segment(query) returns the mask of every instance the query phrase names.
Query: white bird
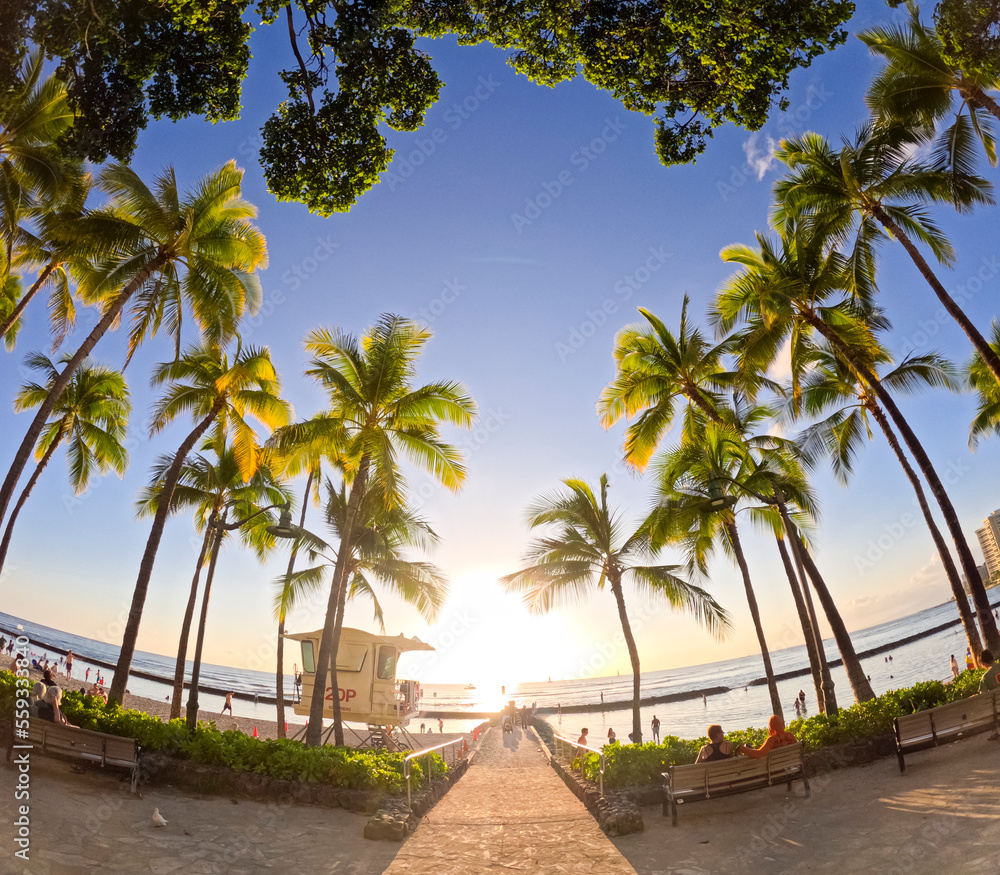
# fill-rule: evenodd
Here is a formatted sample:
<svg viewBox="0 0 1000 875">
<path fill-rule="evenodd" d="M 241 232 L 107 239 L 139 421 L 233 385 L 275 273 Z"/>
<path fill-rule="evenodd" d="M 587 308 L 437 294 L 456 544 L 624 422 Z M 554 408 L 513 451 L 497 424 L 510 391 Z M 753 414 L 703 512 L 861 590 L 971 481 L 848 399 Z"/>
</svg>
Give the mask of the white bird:
<svg viewBox="0 0 1000 875">
<path fill-rule="evenodd" d="M 162 827 L 166 826 L 168 822 L 159 814 L 158 808 L 154 808 L 154 811 L 152 815 L 152 822 L 155 827 Z"/>
</svg>

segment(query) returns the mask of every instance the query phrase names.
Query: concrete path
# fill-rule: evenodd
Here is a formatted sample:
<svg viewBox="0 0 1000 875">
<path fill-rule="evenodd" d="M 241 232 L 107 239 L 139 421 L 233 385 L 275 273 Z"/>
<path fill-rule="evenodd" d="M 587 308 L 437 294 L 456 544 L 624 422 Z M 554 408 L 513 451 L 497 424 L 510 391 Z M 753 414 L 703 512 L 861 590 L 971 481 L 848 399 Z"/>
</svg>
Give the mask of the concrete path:
<svg viewBox="0 0 1000 875">
<path fill-rule="evenodd" d="M 519 729 L 505 735 L 495 727 L 488 732 L 466 774 L 430 812 L 399 851 L 384 875 L 476 875 L 480 873 L 516 873 L 635 875 L 635 870 L 601 831 L 593 817 L 553 771 L 534 736 Z"/>
</svg>

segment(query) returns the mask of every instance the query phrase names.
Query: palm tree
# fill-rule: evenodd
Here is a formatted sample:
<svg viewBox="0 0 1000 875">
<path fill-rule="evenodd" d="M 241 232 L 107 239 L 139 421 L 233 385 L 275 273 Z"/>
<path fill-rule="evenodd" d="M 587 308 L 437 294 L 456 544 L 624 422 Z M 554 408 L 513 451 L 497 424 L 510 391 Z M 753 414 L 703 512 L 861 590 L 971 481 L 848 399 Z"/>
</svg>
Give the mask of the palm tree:
<svg viewBox="0 0 1000 875">
<path fill-rule="evenodd" d="M 166 393 L 155 405 L 151 419 L 151 433 L 156 434 L 181 413 L 191 413 L 197 424 L 182 442 L 164 476 L 155 514 L 141 562 L 115 674 L 109 692 L 109 700 L 122 702 L 148 587 L 166 519 L 173 507 L 173 493 L 187 456 L 209 429 L 214 427 L 217 436 L 228 435 L 239 471 L 246 482 L 252 478 L 260 463 L 260 448 L 255 430 L 247 418 L 251 416 L 268 429 L 287 424 L 289 405 L 279 397 L 279 382 L 267 348 L 238 349 L 232 361 L 214 345 L 191 348 L 181 359 L 156 366 L 152 378 L 153 385 L 169 384 Z"/>
<path fill-rule="evenodd" d="M 822 455 L 830 458 L 835 476 L 843 483 L 847 482 L 853 468 L 853 460 L 863 441 L 872 439 L 869 415 L 880 428 L 913 488 L 920 508 L 939 554 L 954 596 L 972 653 L 981 653 L 982 645 L 960 576 L 947 544 L 934 519 L 918 476 L 911 465 L 873 391 L 824 345 L 818 345 L 813 354 L 813 366 L 804 384 L 802 411 L 809 416 L 818 417 L 837 407 L 830 415 L 806 429 L 800 439 L 805 459 L 814 465 Z M 909 357 L 896 367 L 879 376 L 882 385 L 895 391 L 911 392 L 925 385 L 956 389 L 953 370 L 949 363 L 935 354 Z M 878 350 L 877 359 L 888 363 L 888 354 Z"/>
<path fill-rule="evenodd" d="M 328 459 L 343 470 L 343 460 L 339 450 L 346 437 L 341 424 L 319 416 L 310 421 L 277 429 L 268 441 L 268 446 L 281 456 L 284 477 L 292 478 L 306 470 L 307 477 L 303 492 L 298 528 L 304 530 L 306 513 L 310 501 L 319 505 L 323 460 Z M 284 640 L 287 611 L 297 597 L 292 577 L 301 541 L 297 537 L 292 543 L 282 591 L 276 599 L 275 606 L 278 621 L 276 651 L 276 713 L 278 737 L 285 737 L 284 662 Z"/>
<path fill-rule="evenodd" d="M 242 172 L 231 162 L 205 178 L 192 194 L 180 197 L 172 168 L 157 178 L 154 194 L 130 168 L 118 164 L 105 167 L 98 178 L 99 187 L 109 195 L 109 203 L 68 226 L 78 246 L 105 254 L 91 268 L 76 267 L 78 294 L 84 302 L 101 306 L 101 319 L 66 364 L 25 435 L 0 490 L 0 520 L 5 515 L 16 484 L 55 403 L 77 368 L 103 335 L 117 323 L 127 304 L 136 296 L 135 318 L 129 344 L 129 356 L 148 332 L 154 332 L 164 319 L 176 336 L 183 320 L 178 295 L 189 303 L 206 341 L 224 345 L 232 336 L 244 311 L 255 312 L 262 292 L 254 270 L 267 264 L 264 238 L 250 221 L 256 210 L 239 196 Z M 165 313 L 160 305 L 165 302 L 171 305 Z"/>
<path fill-rule="evenodd" d="M 616 376 L 604 390 L 597 408 L 605 428 L 609 428 L 624 416 L 632 421 L 627 429 L 623 450 L 626 462 L 639 470 L 645 469 L 653 452 L 673 422 L 680 398 L 686 399 L 688 431 L 696 430 L 694 410 L 718 425 L 736 419 L 736 392 L 731 410 L 721 393 L 724 389 L 733 389 L 753 396 L 763 388 L 778 388 L 759 371 L 731 372 L 724 370 L 725 357 L 734 352 L 734 339 L 728 338 L 713 346 L 708 343 L 698 328 L 689 326 L 687 314 L 689 299 L 684 296 L 679 331 L 675 336 L 659 318 L 640 308 L 648 325 L 629 326 L 618 333 L 615 343 Z M 800 620 L 814 677 L 819 679 L 824 671 L 825 657 L 816 643 L 817 635 L 794 576 L 790 573 L 789 582 Z M 779 551 L 785 550 L 779 537 Z"/>
<path fill-rule="evenodd" d="M 53 75 L 43 78 L 45 57 L 41 51 L 35 51 L 25 57 L 13 83 L 3 83 L 7 90 L 0 105 L 0 239 L 6 255 L 5 263 L 8 270 L 15 260 L 13 254 L 22 230 L 19 224 L 35 205 L 37 198 L 54 195 L 62 184 L 65 174 L 73 165 L 56 144 L 72 124 L 74 115 L 67 99 L 66 82 Z"/>
<path fill-rule="evenodd" d="M 124 445 L 131 406 L 127 387 L 122 374 L 97 364 L 84 362 L 60 397 L 36 449 L 38 464 L 21 493 L 8 519 L 0 547 L 0 571 L 3 567 L 14 527 L 20 511 L 41 474 L 60 445 L 67 441 L 67 456 L 71 484 L 78 495 L 86 489 L 95 471 L 103 474 L 112 469 L 121 477 L 128 466 L 128 453 Z M 15 410 L 31 409 L 44 401 L 51 385 L 58 377 L 57 366 L 43 354 L 33 354 L 26 359 L 26 367 L 42 373 L 46 382 L 31 382 L 22 386 L 15 399 Z"/>
<path fill-rule="evenodd" d="M 608 479 L 603 473 L 599 481 L 599 497 L 583 480 L 569 479 L 562 481 L 567 490 L 542 496 L 528 509 L 528 527 L 550 527 L 555 530 L 531 543 L 526 558 L 530 565 L 500 579 L 506 588 L 522 594 L 531 613 L 542 614 L 562 604 L 580 599 L 594 586 L 599 589 L 610 588 L 615 601 L 633 672 L 633 743 L 641 745 L 642 727 L 640 715 L 640 660 L 626 609 L 624 586 L 626 581 L 638 590 L 667 602 L 672 608 L 688 612 L 714 635 L 721 636 L 730 630 L 730 618 L 708 593 L 677 576 L 675 565 L 650 565 L 659 551 L 651 545 L 649 530 L 644 524 L 626 537 L 626 527 L 619 513 L 610 508 L 607 501 Z"/>
<path fill-rule="evenodd" d="M 249 480 L 244 479 L 232 447 L 214 435 L 203 446 L 212 456 L 200 453 L 188 458 L 181 467 L 173 493 L 171 508 L 174 512 L 187 508 L 194 508 L 196 530 L 203 532 L 202 543 L 196 563 L 179 637 L 170 714 L 170 719 L 180 718 L 190 632 L 200 580 L 201 571 L 206 562 L 215 531 L 206 524 L 213 513 L 219 514 L 227 504 L 237 503 L 250 509 L 289 501 L 288 494 L 275 481 L 271 468 L 267 463 L 259 464 Z M 136 502 L 139 516 L 155 516 L 162 496 L 164 483 L 175 457 L 164 456 L 159 458 L 153 469 L 150 485 L 141 492 Z M 244 544 L 253 547 L 260 557 L 265 556 L 275 539 L 266 533 L 267 518 L 262 517 L 259 524 L 238 529 Z"/>
<path fill-rule="evenodd" d="M 910 142 L 898 129 L 882 130 L 869 125 L 861 129 L 854 140 L 835 153 L 825 138 L 811 132 L 798 140 L 784 140 L 776 154 L 793 171 L 776 183 L 774 220 L 779 231 L 808 221 L 814 232 L 835 244 L 854 238 L 849 262 L 854 283 L 874 284 L 874 249 L 886 233 L 901 243 L 946 310 L 958 323 L 1000 383 L 1000 356 L 991 350 L 980 332 L 945 289 L 913 241 L 925 243 L 941 263 L 950 264 L 954 259 L 954 249 L 921 205 L 932 201 L 950 203 L 962 212 L 977 204 L 993 204 L 992 187 L 986 180 L 967 172 L 947 172 L 923 165 L 906 155 Z"/>
<path fill-rule="evenodd" d="M 782 715 L 782 708 L 758 606 L 736 521 L 737 506 L 743 496 L 741 481 L 753 473 L 753 465 L 740 440 L 731 428 L 708 421 L 695 439 L 683 441 L 654 460 L 654 475 L 658 494 L 657 505 L 649 519 L 652 546 L 658 547 L 666 543 L 675 543 L 684 546 L 690 566 L 703 574 L 707 573 L 709 559 L 718 545 L 731 556 L 740 571 L 749 609 L 761 652 L 773 713 Z"/>
<path fill-rule="evenodd" d="M 687 313 L 690 298 L 684 295 L 679 330 L 675 336 L 659 318 L 643 308 L 638 309 L 649 326 L 637 325 L 625 327 L 616 335 L 614 356 L 617 366 L 615 378 L 602 392 L 598 405 L 598 413 L 605 428 L 610 428 L 623 417 L 633 421 L 628 426 L 623 450 L 625 461 L 640 471 L 645 469 L 654 451 L 673 423 L 680 399 L 686 399 L 685 409 L 694 406 L 710 419 L 720 420 L 721 393 L 734 385 L 734 375 L 723 370 L 724 356 L 731 351 L 728 339 L 712 346 L 697 327 L 689 325 Z"/>
<path fill-rule="evenodd" d="M 971 448 L 975 449 L 981 437 L 988 434 L 1000 435 L 1000 386 L 992 379 L 992 375 L 980 356 L 974 353 L 968 364 L 966 377 L 969 387 L 978 394 L 978 401 L 976 415 L 970 427 L 969 443 Z M 992 348 L 1000 354 L 1000 321 L 994 320 L 992 327 Z"/>
<path fill-rule="evenodd" d="M 946 49 L 937 33 L 920 22 L 918 6 L 907 2 L 908 20 L 904 26 L 876 26 L 857 34 L 872 53 L 885 59 L 886 63 L 873 80 L 866 95 L 866 102 L 874 115 L 885 122 L 902 124 L 925 140 L 932 139 L 940 121 L 954 113 L 956 121 L 941 133 L 940 144 L 952 156 L 951 165 L 962 163 L 962 156 L 956 155 L 971 128 L 980 141 L 991 164 L 997 164 L 995 145 L 985 113 L 1000 119 L 1000 107 L 987 92 L 1000 89 L 1000 81 L 992 71 L 958 68 L 946 59 Z M 958 108 L 953 107 L 957 96 Z"/>
<path fill-rule="evenodd" d="M 944 515 L 974 599 L 987 648 L 1000 650 L 1000 639 L 986 592 L 980 581 L 976 565 L 952 503 L 927 454 L 888 391 L 882 385 L 871 365 L 878 343 L 870 323 L 877 320 L 879 315 L 856 300 L 836 295 L 846 295 L 845 289 L 854 288 L 849 259 L 834 251 L 824 252 L 822 238 L 814 237 L 789 222 L 777 247 L 764 235 L 757 234 L 758 248 L 736 245 L 723 249 L 722 259 L 741 265 L 741 271 L 729 279 L 715 300 L 713 317 L 719 330 L 728 333 L 740 317 L 750 326 L 741 335 L 740 355 L 745 359 L 744 367 L 765 369 L 788 335 L 820 334 L 829 344 L 834 353 L 869 386 L 889 416 L 920 469 Z"/>
<path fill-rule="evenodd" d="M 50 319 L 54 336 L 53 349 L 57 348 L 75 323 L 75 305 L 70 279 L 75 265 L 85 266 L 91 255 L 91 249 L 72 239 L 67 227 L 76 224 L 85 214 L 85 207 L 92 185 L 90 173 L 66 171 L 63 184 L 56 198 L 43 198 L 35 210 L 37 217 L 34 232 L 22 229 L 18 239 L 19 247 L 16 262 L 19 267 L 41 268 L 34 282 L 23 294 L 10 301 L 10 305 L 1 312 L 9 311 L 0 323 L 0 333 L 9 349 L 14 347 L 22 316 L 27 306 L 41 289 L 51 285 L 49 303 Z"/>
<path fill-rule="evenodd" d="M 329 394 L 329 408 L 324 417 L 336 428 L 343 428 L 348 438 L 344 455 L 357 462 L 351 480 L 350 491 L 317 660 L 315 688 L 321 692 L 312 698 L 306 742 L 315 747 L 321 742 L 323 701 L 328 670 L 336 684 L 335 656 L 340 643 L 335 626 L 347 595 L 347 559 L 352 555 L 355 521 L 371 479 L 376 481 L 390 505 L 400 504 L 404 485 L 397 459 L 402 452 L 448 488 L 457 492 L 466 474 L 459 452 L 439 437 L 439 423 L 443 421 L 470 428 L 476 413 L 475 403 L 458 382 L 435 382 L 413 389 L 416 360 L 431 335 L 411 321 L 387 314 L 360 341 L 339 331 L 316 329 L 306 337 L 306 347 L 314 357 L 306 374 L 319 380 Z M 343 745 L 343 730 L 335 720 L 335 742 Z M 339 700 L 333 696 L 335 718 L 339 715 Z"/>
<path fill-rule="evenodd" d="M 383 612 L 374 586 L 378 583 L 390 593 L 416 608 L 422 617 L 431 623 L 436 619 L 448 593 L 447 581 L 439 569 L 432 564 L 406 559 L 403 551 L 409 547 L 427 548 L 437 543 L 437 537 L 425 520 L 406 507 L 388 502 L 377 484 L 367 490 L 354 521 L 353 547 L 345 565 L 348 584 L 346 600 L 363 597 L 373 602 L 375 620 L 384 632 Z M 328 569 L 336 569 L 337 559 L 323 552 L 327 545 L 314 544 L 309 550 L 312 560 L 323 559 L 320 563 L 279 578 L 274 604 L 275 617 L 286 616 L 305 592 L 320 590 Z M 325 513 L 327 523 L 340 544 L 350 499 L 345 486 L 338 488 L 327 479 Z M 338 630 L 343 627 L 342 613 L 338 618 Z"/>
</svg>

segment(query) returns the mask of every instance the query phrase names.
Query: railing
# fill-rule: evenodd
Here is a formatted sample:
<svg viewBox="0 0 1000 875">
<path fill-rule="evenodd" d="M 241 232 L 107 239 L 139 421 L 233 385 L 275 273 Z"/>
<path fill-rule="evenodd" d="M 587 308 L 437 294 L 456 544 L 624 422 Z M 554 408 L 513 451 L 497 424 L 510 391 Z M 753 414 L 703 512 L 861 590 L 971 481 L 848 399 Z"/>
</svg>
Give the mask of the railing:
<svg viewBox="0 0 1000 875">
<path fill-rule="evenodd" d="M 410 761 L 418 757 L 428 755 L 426 773 L 429 781 L 431 774 L 431 761 L 430 754 L 437 750 L 455 745 L 461 745 L 465 740 L 464 735 L 460 737 L 450 741 L 444 742 L 429 748 L 409 754 L 404 758 L 403 765 L 403 771 L 407 786 L 407 803 L 409 808 L 411 805 L 411 774 Z M 457 751 L 453 754 L 452 765 L 459 759 Z"/>
<path fill-rule="evenodd" d="M 565 751 L 567 747 L 571 749 L 567 758 L 571 763 L 575 756 L 575 751 L 580 749 L 599 754 L 599 782 L 600 796 L 603 797 L 604 791 L 605 757 L 602 749 L 593 748 L 585 745 L 581 745 L 571 739 L 557 735 L 554 736 L 556 751 L 557 756 L 565 756 Z"/>
</svg>

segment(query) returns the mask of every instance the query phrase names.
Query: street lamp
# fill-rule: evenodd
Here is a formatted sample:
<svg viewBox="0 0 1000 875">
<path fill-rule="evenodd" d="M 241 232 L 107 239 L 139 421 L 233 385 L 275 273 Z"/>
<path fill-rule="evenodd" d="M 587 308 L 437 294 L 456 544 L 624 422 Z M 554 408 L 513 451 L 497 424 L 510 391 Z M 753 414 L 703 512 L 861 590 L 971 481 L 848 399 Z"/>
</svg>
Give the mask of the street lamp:
<svg viewBox="0 0 1000 875">
<path fill-rule="evenodd" d="M 288 502 L 268 506 L 257 511 L 244 519 L 228 523 L 226 519 L 230 506 L 237 503 L 236 499 L 225 503 L 221 509 L 221 519 L 219 509 L 213 509 L 207 525 L 216 530 L 204 592 L 200 616 L 187 705 L 186 718 L 187 728 L 192 732 L 196 729 L 198 708 L 198 690 L 204 638 L 210 594 L 222 538 L 225 532 L 237 529 L 266 512 L 279 507 L 282 511 L 278 525 L 267 526 L 267 531 L 276 537 L 293 538 L 299 534 L 291 523 L 291 517 Z"/>
</svg>

